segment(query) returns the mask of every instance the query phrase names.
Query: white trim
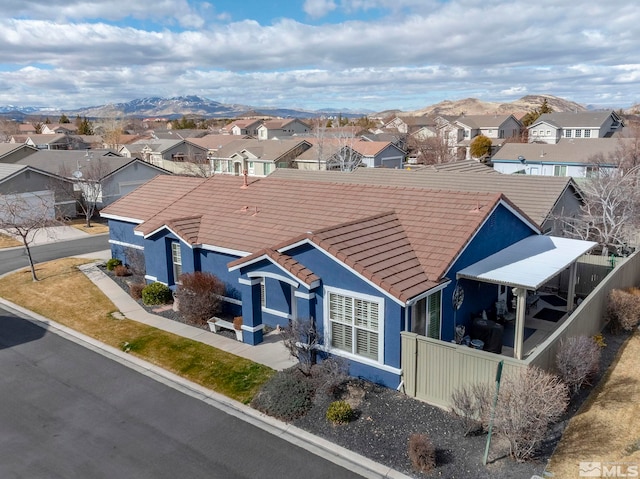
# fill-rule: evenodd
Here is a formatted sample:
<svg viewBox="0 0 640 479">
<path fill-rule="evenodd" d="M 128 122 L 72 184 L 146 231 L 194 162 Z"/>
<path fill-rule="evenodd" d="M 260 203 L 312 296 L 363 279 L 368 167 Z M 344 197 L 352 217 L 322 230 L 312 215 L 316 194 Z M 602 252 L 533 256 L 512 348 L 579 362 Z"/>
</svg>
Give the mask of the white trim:
<svg viewBox="0 0 640 479">
<path fill-rule="evenodd" d="M 295 288 L 299 288 L 299 283 L 288 278 L 284 276 L 269 272 L 250 272 L 246 274 L 250 278 L 271 278 L 283 282 L 287 283 Z"/>
<path fill-rule="evenodd" d="M 328 353 L 332 355 L 343 357 L 381 370 L 395 374 L 400 375 L 402 374 L 402 369 L 391 366 L 360 356 L 335 348 L 328 347 L 327 345 L 318 345 L 317 348 Z"/>
<path fill-rule="evenodd" d="M 228 248 L 220 247 L 213 245 L 205 244 L 201 244 L 200 248 L 211 251 L 223 253 L 228 254 L 234 256 L 242 257 L 249 256 L 251 253 L 239 250 L 232 249 Z"/>
<path fill-rule="evenodd" d="M 261 310 L 264 313 L 270 314 L 276 316 L 287 319 L 293 319 L 291 315 L 280 311 L 271 309 L 266 307 L 262 307 Z"/>
<path fill-rule="evenodd" d="M 241 284 L 245 285 L 252 286 L 259 284 L 260 284 L 261 280 L 259 279 L 255 279 L 249 280 L 242 278 L 238 278 L 238 282 Z"/>
<path fill-rule="evenodd" d="M 407 308 L 413 306 L 416 302 L 433 294 L 439 291 L 443 290 L 451 284 L 452 280 L 447 280 L 446 282 L 431 289 L 414 297 L 407 301 Z"/>
<path fill-rule="evenodd" d="M 316 293 L 313 292 L 307 293 L 300 291 L 296 291 L 298 290 L 294 291 L 294 296 L 300 298 L 310 300 L 315 298 L 316 294 Z"/>
<path fill-rule="evenodd" d="M 243 324 L 242 326 L 241 324 L 241 330 L 253 333 L 264 329 L 265 325 L 264 324 L 260 324 L 257 326 L 252 327 Z"/>
<path fill-rule="evenodd" d="M 139 250 L 144 250 L 144 246 L 142 246 L 116 240 L 108 239 L 108 243 L 112 244 L 131 248 Z"/>
<path fill-rule="evenodd" d="M 238 265 L 229 268 L 229 272 L 234 271 L 243 267 L 249 266 L 263 260 L 267 260 L 285 273 L 293 278 L 296 282 L 295 286 L 292 282 L 281 280 L 290 283 L 297 288 L 299 287 L 298 281 L 303 284 L 309 289 L 313 289 L 318 287 L 320 283 L 318 279 L 308 284 L 304 283 L 291 273 L 267 255 L 263 254 L 253 259 Z M 247 273 L 248 277 L 256 273 Z M 266 273 L 260 273 L 258 274 L 264 274 L 266 277 Z"/>
<path fill-rule="evenodd" d="M 109 219 L 134 223 L 139 224 L 141 224 L 145 221 L 141 220 L 127 217 L 106 213 L 102 213 L 101 211 L 100 216 Z"/>
<path fill-rule="evenodd" d="M 156 282 L 158 282 L 157 277 L 146 274 L 145 277 L 145 279 Z"/>
<path fill-rule="evenodd" d="M 286 251 L 294 247 L 306 244 L 310 244 L 347 270 L 366 283 L 402 307 L 406 306 L 406 303 L 395 297 L 367 278 L 340 260 L 308 238 L 291 245 L 286 246 L 277 251 L 279 252 Z"/>
<path fill-rule="evenodd" d="M 497 210 L 500 205 L 502 205 L 519 218 L 523 222 L 531 228 L 536 234 L 541 234 L 541 230 L 535 225 L 529 221 L 516 211 L 512 206 L 501 199 L 490 212 L 482 223 L 468 240 L 460 252 L 452 261 L 450 266 L 443 276 L 446 277 L 459 258 L 464 254 L 467 249 L 482 230 L 491 217 Z"/>
<path fill-rule="evenodd" d="M 223 301 L 228 302 L 232 304 L 238 305 L 242 305 L 242 301 L 237 299 L 219 295 L 217 297 Z"/>
<path fill-rule="evenodd" d="M 339 350 L 346 357 L 354 359 L 359 358 L 359 362 L 370 362 L 375 365 L 384 364 L 384 356 L 385 344 L 384 340 L 385 318 L 385 301 L 383 297 L 379 297 L 344 289 L 329 286 L 325 286 L 323 297 L 323 319 L 324 335 L 326 344 L 331 345 L 331 322 L 329 318 L 330 307 L 329 304 L 329 294 L 333 293 L 344 296 L 367 301 L 378 303 L 378 357 L 377 361 L 372 359 L 362 357 L 350 352 Z M 338 348 L 331 348 L 332 351 Z M 352 327 L 357 328 L 354 324 Z"/>
</svg>

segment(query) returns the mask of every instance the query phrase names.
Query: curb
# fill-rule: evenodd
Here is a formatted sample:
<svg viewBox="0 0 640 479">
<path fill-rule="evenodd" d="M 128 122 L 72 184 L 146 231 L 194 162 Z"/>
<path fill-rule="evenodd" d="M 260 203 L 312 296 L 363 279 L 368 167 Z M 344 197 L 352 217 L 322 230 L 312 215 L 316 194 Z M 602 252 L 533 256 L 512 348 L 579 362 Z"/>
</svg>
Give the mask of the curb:
<svg viewBox="0 0 640 479">
<path fill-rule="evenodd" d="M 349 470 L 370 479 L 388 478 L 393 479 L 411 479 L 407 475 L 372 460 L 294 426 L 265 415 L 243 404 L 183 378 L 160 367 L 108 345 L 4 299 L 0 297 L 0 304 L 10 309 L 21 317 L 40 327 L 93 351 L 181 392 L 206 403 L 278 437 Z"/>
</svg>

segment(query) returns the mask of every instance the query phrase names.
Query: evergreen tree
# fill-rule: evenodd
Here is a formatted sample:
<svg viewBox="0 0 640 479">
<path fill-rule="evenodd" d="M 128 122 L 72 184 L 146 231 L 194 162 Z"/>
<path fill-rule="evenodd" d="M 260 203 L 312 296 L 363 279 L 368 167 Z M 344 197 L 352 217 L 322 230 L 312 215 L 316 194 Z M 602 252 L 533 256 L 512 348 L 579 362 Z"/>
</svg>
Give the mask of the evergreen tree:
<svg viewBox="0 0 640 479">
<path fill-rule="evenodd" d="M 63 113 L 60 117 L 59 119 L 59 123 L 62 124 L 66 124 L 70 123 L 70 121 L 68 117 Z"/>
</svg>

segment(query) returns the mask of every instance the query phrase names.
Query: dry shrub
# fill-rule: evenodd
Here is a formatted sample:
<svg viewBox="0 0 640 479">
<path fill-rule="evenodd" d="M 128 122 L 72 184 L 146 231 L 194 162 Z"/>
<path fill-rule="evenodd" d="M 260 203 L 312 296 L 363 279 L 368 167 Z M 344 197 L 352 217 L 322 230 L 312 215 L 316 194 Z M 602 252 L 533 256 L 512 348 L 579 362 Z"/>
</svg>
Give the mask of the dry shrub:
<svg viewBox="0 0 640 479">
<path fill-rule="evenodd" d="M 118 265 L 114 267 L 113 271 L 115 275 L 119 277 L 128 276 L 131 274 L 128 268 L 124 265 Z"/>
<path fill-rule="evenodd" d="M 588 383 L 596 375 L 599 369 L 599 364 L 601 353 L 600 348 L 594 339 L 586 336 L 579 336 L 577 337 L 571 337 L 561 341 L 556 357 L 556 367 L 561 378 L 574 394 L 578 392 L 584 383 Z"/>
<path fill-rule="evenodd" d="M 179 310 L 186 321 L 195 324 L 205 324 L 207 320 L 219 313 L 221 306 L 221 300 L 220 296 L 224 295 L 225 289 L 224 283 L 214 275 L 210 273 L 197 271 L 192 273 L 186 273 L 180 276 L 181 285 L 180 283 L 176 290 L 176 297 L 179 303 Z"/>
<path fill-rule="evenodd" d="M 317 363 L 318 345 L 323 344 L 323 338 L 316 328 L 316 324 L 313 318 L 296 318 L 290 321 L 288 325 L 280 330 L 280 334 L 284 345 L 287 349 L 292 357 L 298 360 L 298 368 L 308 377 L 311 373 L 311 368 Z"/>
<path fill-rule="evenodd" d="M 568 388 L 558 377 L 536 367 L 528 367 L 506 377 L 502 384 L 496 409 L 494 427 L 496 432 L 508 440 L 510 447 L 510 454 L 516 461 L 523 461 L 529 459 L 534 453 L 536 448 L 545 437 L 550 425 L 558 420 L 567 407 L 569 400 Z"/>
<path fill-rule="evenodd" d="M 145 288 L 146 284 L 144 283 L 132 283 L 129 285 L 130 295 L 133 299 L 138 300 L 142 298 L 142 290 Z"/>
<path fill-rule="evenodd" d="M 510 446 L 510 454 L 516 461 L 524 461 L 532 456 L 536 448 L 545 437 L 549 426 L 559 418 L 568 405 L 569 395 L 567 386 L 556 376 L 535 367 L 528 367 L 506 376 L 502 381 L 494 416 L 493 432 L 507 440 Z M 493 403 L 494 389 L 493 384 L 477 384 L 457 390 L 452 399 L 454 413 L 463 418 L 467 433 L 487 428 Z"/>
<path fill-rule="evenodd" d="M 426 434 L 413 434 L 409 437 L 408 444 L 408 455 L 415 470 L 417 471 L 426 473 L 431 471 L 436 465 L 436 450 L 432 442 Z"/>
<path fill-rule="evenodd" d="M 640 321 L 640 290 L 637 288 L 630 288 L 626 290 L 613 289 L 609 294 L 607 309 L 607 315 L 611 323 L 614 330 L 619 330 L 630 331 L 637 327 Z"/>
<path fill-rule="evenodd" d="M 457 416 L 462 419 L 465 430 L 464 436 L 481 432 L 487 427 L 492 403 L 492 399 L 493 389 L 490 384 L 484 383 L 476 383 L 457 389 L 452 396 L 452 412 Z"/>
</svg>

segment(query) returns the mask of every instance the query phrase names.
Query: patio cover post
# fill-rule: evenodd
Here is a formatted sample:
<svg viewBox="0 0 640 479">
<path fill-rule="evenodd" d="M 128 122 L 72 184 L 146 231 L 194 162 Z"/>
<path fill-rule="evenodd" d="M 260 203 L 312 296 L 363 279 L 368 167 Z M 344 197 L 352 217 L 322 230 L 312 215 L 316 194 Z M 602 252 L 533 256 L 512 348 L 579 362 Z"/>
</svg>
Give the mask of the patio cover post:
<svg viewBox="0 0 640 479">
<path fill-rule="evenodd" d="M 516 310 L 514 345 L 514 359 L 522 359 L 524 338 L 524 331 L 525 315 L 527 290 L 524 288 L 513 288 L 513 294 L 517 297 Z"/>
<path fill-rule="evenodd" d="M 567 301 L 567 311 L 569 312 L 573 310 L 574 303 L 575 299 L 575 290 L 577 279 L 577 262 L 573 262 L 570 267 L 569 276 L 568 290 Z"/>
</svg>

